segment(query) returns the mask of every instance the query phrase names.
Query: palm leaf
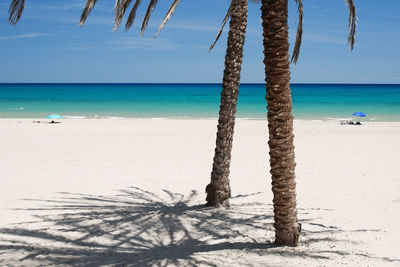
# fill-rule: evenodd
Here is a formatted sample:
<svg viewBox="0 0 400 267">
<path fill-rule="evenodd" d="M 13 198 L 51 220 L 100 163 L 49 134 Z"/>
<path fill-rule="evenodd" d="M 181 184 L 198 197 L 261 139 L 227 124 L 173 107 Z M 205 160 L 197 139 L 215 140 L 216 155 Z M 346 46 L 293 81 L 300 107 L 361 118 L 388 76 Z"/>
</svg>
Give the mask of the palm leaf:
<svg viewBox="0 0 400 267">
<path fill-rule="evenodd" d="M 121 5 L 121 0 L 116 0 L 114 8 L 116 9 L 120 7 Z"/>
<path fill-rule="evenodd" d="M 169 10 L 163 20 L 157 32 L 154 37 L 155 39 L 159 33 L 165 25 L 167 22 L 171 17 L 175 11 L 178 5 L 181 0 L 175 0 L 171 6 Z"/>
<path fill-rule="evenodd" d="M 117 2 L 115 9 L 116 11 L 115 15 L 114 26 L 113 30 L 116 30 L 119 26 L 126 11 L 130 4 L 131 4 L 132 0 L 121 0 L 123 1 L 118 0 L 118 4 Z"/>
<path fill-rule="evenodd" d="M 349 11 L 349 32 L 348 41 L 347 43 L 351 50 L 353 49 L 355 41 L 356 29 L 357 20 L 356 13 L 356 9 L 353 0 L 346 0 L 346 3 L 348 7 Z"/>
<path fill-rule="evenodd" d="M 24 10 L 25 0 L 13 0 L 10 5 L 9 10 L 9 18 L 8 20 L 10 25 L 15 26 L 17 26 L 16 25 L 21 17 L 23 10 Z"/>
<path fill-rule="evenodd" d="M 81 15 L 80 22 L 79 21 L 79 26 L 83 26 L 88 16 L 94 7 L 97 1 L 98 0 L 87 0 L 85 7 Z"/>
<path fill-rule="evenodd" d="M 154 9 L 158 1 L 159 0 L 151 0 L 149 4 L 143 21 L 141 29 L 140 36 L 142 36 L 145 31 L 148 24 L 148 22 L 152 12 Z"/>
<path fill-rule="evenodd" d="M 298 16 L 299 14 L 298 21 L 299 19 L 298 24 L 297 30 L 296 39 L 292 55 L 291 60 L 292 63 L 293 61 L 295 65 L 296 64 L 299 56 L 302 38 L 302 34 L 303 32 L 302 28 L 303 24 L 303 5 L 301 0 L 296 0 L 296 4 L 298 5 Z"/>
<path fill-rule="evenodd" d="M 141 0 L 136 0 L 136 1 L 130 13 L 126 23 L 125 29 L 128 30 L 133 24 L 136 14 L 136 12 L 141 2 Z"/>
<path fill-rule="evenodd" d="M 226 23 L 228 20 L 230 16 L 231 9 L 231 5 L 230 5 L 226 14 L 224 18 L 221 26 L 219 32 L 218 32 L 216 37 L 214 41 L 210 47 L 209 50 L 210 53 L 219 39 L 226 24 Z"/>
</svg>

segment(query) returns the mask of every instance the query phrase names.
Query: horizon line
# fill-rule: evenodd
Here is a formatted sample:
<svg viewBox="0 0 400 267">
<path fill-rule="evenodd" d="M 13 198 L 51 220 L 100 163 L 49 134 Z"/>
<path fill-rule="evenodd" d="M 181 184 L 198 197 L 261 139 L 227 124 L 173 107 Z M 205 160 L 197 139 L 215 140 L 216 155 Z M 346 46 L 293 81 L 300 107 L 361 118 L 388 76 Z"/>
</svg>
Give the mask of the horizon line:
<svg viewBox="0 0 400 267">
<path fill-rule="evenodd" d="M 128 85 L 171 85 L 222 85 L 222 82 L 216 83 L 205 83 L 185 82 L 179 83 L 181 82 L 169 82 L 165 83 L 159 82 L 155 83 L 147 82 L 118 83 L 112 82 L 101 83 L 93 82 L 0 82 L 0 85 L 64 85 L 76 85 L 80 84 L 85 85 Z M 400 85 L 400 83 L 289 83 L 292 85 Z M 240 85 L 265 85 L 265 83 L 240 83 Z"/>
</svg>

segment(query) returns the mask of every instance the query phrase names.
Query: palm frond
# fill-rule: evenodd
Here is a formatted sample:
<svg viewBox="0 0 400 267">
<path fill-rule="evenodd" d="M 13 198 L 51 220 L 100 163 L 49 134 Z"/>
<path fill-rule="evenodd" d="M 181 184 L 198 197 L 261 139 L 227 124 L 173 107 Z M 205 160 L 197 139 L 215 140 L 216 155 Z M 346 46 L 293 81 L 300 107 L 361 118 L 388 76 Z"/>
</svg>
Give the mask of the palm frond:
<svg viewBox="0 0 400 267">
<path fill-rule="evenodd" d="M 123 0 L 115 0 L 115 4 L 114 7 L 115 11 L 114 24 L 113 30 L 114 32 L 117 28 L 116 26 L 115 28 L 115 23 L 117 19 L 117 17 L 121 9 L 121 1 Z"/>
<path fill-rule="evenodd" d="M 136 14 L 136 12 L 141 2 L 141 0 L 136 0 L 136 1 L 130 13 L 126 23 L 125 29 L 128 30 L 133 24 Z"/>
<path fill-rule="evenodd" d="M 149 4 L 143 21 L 141 29 L 140 36 L 143 36 L 144 33 L 148 24 L 148 22 L 152 12 L 157 4 L 158 0 L 151 0 Z"/>
<path fill-rule="evenodd" d="M 116 0 L 114 8 L 116 9 L 120 7 L 121 5 L 121 0 Z"/>
<path fill-rule="evenodd" d="M 81 26 L 83 26 L 88 16 L 94 7 L 97 1 L 98 0 L 87 0 L 86 3 L 85 7 L 81 15 L 80 21 L 78 25 Z"/>
<path fill-rule="evenodd" d="M 171 6 L 169 10 L 163 20 L 157 32 L 154 37 L 155 39 L 159 33 L 165 25 L 167 22 L 171 17 L 175 11 L 178 5 L 181 0 L 175 0 Z"/>
<path fill-rule="evenodd" d="M 224 18 L 221 26 L 219 32 L 218 32 L 216 37 L 214 41 L 210 47 L 209 50 L 210 53 L 219 39 L 226 24 L 226 23 L 228 20 L 230 16 L 232 2 L 231 5 L 230 5 L 226 14 Z"/>
<path fill-rule="evenodd" d="M 356 13 L 356 9 L 353 0 L 346 0 L 346 3 L 348 7 L 349 11 L 349 34 L 347 44 L 350 48 L 352 50 L 354 46 L 355 41 L 356 29 L 357 20 Z"/>
<path fill-rule="evenodd" d="M 24 10 L 25 0 L 12 0 L 11 4 L 10 5 L 8 13 L 9 13 L 9 18 L 8 20 L 10 25 L 15 26 L 17 26 L 16 25 L 20 19 L 23 11 Z"/>
<path fill-rule="evenodd" d="M 119 26 L 126 11 L 130 4 L 131 4 L 132 0 L 117 0 L 115 8 L 115 13 L 114 26 L 113 30 L 116 30 Z"/>
<path fill-rule="evenodd" d="M 302 38 L 303 28 L 302 30 L 303 22 L 303 7 L 302 0 L 296 0 L 296 4 L 298 5 L 298 25 L 297 30 L 296 39 L 292 55 L 291 60 L 292 63 L 293 61 L 295 65 L 296 64 L 299 56 Z"/>
</svg>

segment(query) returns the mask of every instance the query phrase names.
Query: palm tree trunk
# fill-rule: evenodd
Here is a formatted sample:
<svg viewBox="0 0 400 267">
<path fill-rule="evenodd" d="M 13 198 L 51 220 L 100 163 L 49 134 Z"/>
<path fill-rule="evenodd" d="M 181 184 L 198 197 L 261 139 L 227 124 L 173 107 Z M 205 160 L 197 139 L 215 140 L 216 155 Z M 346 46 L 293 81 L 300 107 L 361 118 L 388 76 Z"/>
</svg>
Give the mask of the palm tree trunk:
<svg viewBox="0 0 400 267">
<path fill-rule="evenodd" d="M 262 18 L 264 42 L 264 64 L 265 64 L 268 118 L 270 161 L 272 180 L 272 189 L 274 196 L 274 213 L 275 243 L 279 245 L 298 246 L 299 226 L 297 220 L 295 170 L 293 122 L 290 83 L 289 53 L 288 30 L 287 18 L 288 16 L 288 0 L 262 0 Z"/>
<path fill-rule="evenodd" d="M 243 55 L 243 49 L 245 37 L 245 33 L 247 24 L 248 6 L 248 0 L 232 0 L 230 17 L 231 17 L 225 61 L 225 67 L 223 79 L 220 108 L 217 133 L 215 154 L 213 162 L 213 167 L 211 175 L 211 182 L 206 186 L 207 199 L 207 206 L 224 207 L 229 207 L 230 188 L 229 179 L 232 144 L 234 129 L 238 92 L 240 81 L 240 74 Z"/>
</svg>

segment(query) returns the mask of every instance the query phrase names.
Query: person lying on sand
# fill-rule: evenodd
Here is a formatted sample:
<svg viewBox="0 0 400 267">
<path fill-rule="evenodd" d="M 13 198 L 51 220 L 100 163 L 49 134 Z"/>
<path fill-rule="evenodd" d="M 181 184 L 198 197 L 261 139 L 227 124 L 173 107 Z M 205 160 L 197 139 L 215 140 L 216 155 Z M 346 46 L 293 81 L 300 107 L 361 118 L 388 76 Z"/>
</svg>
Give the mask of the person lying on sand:
<svg viewBox="0 0 400 267">
<path fill-rule="evenodd" d="M 55 121 L 53 120 L 47 123 L 52 124 L 57 124 L 62 122 Z M 41 121 L 33 121 L 33 123 L 41 123 Z"/>
<path fill-rule="evenodd" d="M 340 121 L 340 124 L 343 125 L 362 125 L 359 121 L 355 123 L 352 121 Z"/>
</svg>

